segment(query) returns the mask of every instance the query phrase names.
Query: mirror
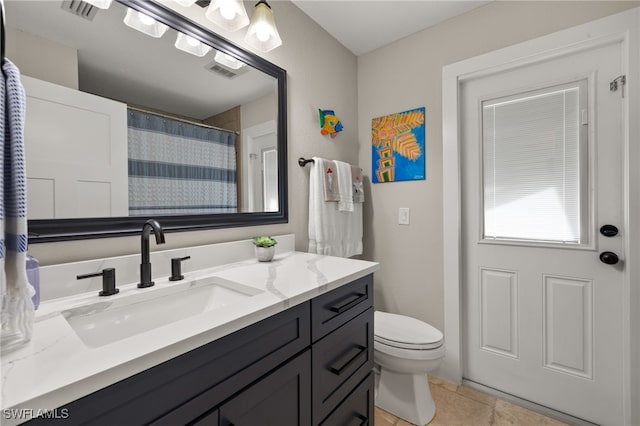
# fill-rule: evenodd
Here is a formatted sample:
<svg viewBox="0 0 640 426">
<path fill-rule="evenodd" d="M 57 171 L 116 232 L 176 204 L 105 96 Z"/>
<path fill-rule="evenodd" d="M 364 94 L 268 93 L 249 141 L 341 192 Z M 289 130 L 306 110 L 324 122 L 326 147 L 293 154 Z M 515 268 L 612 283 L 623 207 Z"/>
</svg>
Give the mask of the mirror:
<svg viewBox="0 0 640 426">
<path fill-rule="evenodd" d="M 139 232 L 146 218 L 154 217 L 169 231 L 279 223 L 287 222 L 286 174 L 286 71 L 210 32 L 161 5 L 143 0 L 115 1 L 106 11 L 76 0 L 7 1 L 7 57 L 20 67 L 27 95 L 25 142 L 27 151 L 28 199 L 30 242 L 38 242 L 116 236 Z M 152 18 L 168 27 L 160 37 L 152 37 L 124 24 L 123 20 L 128 13 L 147 19 Z M 178 38 L 186 42 L 185 47 L 177 48 Z M 195 47 L 198 55 L 181 50 Z"/>
</svg>

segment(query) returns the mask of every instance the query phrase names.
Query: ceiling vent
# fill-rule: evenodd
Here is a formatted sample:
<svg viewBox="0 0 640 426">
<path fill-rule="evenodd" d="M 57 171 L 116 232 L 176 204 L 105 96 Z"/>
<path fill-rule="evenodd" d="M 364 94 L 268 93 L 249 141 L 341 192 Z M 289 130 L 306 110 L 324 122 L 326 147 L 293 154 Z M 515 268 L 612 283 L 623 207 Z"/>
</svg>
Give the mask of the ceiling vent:
<svg viewBox="0 0 640 426">
<path fill-rule="evenodd" d="M 80 0 L 64 0 L 62 3 L 61 8 L 75 15 L 87 20 L 92 21 L 96 14 L 99 9 L 90 4 Z"/>
<path fill-rule="evenodd" d="M 205 66 L 210 71 L 225 77 L 225 78 L 232 79 L 249 71 L 249 67 L 246 65 L 238 69 L 233 69 L 225 66 L 215 61 Z"/>
</svg>

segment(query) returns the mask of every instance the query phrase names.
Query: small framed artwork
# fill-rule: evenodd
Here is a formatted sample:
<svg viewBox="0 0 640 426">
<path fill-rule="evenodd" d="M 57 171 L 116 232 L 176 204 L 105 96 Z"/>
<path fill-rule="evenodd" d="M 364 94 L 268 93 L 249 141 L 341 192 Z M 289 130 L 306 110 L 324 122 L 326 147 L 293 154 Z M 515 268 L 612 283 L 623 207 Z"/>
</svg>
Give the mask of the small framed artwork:
<svg viewBox="0 0 640 426">
<path fill-rule="evenodd" d="M 425 144 L 425 106 L 372 119 L 372 182 L 377 183 L 414 180 L 422 180 L 426 179 Z"/>
</svg>

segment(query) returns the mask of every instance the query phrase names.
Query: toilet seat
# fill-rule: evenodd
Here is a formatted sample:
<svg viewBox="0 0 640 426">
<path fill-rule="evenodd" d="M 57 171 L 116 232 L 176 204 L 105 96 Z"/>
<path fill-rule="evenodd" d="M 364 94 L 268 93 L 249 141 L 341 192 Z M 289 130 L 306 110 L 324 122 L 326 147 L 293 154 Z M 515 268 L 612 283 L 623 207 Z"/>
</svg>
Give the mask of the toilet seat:
<svg viewBox="0 0 640 426">
<path fill-rule="evenodd" d="M 374 339 L 376 343 L 389 347 L 400 349 L 421 351 L 437 349 L 443 345 L 443 334 L 436 328 L 428 324 L 417 319 L 401 315 L 377 311 L 374 314 L 375 327 L 374 328 Z"/>
</svg>

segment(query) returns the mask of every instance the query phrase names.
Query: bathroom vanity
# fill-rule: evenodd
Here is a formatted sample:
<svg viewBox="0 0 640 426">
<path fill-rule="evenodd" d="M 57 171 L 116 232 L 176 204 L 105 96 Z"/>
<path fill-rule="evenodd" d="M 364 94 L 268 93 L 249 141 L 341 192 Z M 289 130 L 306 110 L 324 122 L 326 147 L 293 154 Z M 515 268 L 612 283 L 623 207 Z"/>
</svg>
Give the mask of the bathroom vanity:
<svg viewBox="0 0 640 426">
<path fill-rule="evenodd" d="M 373 424 L 373 273 L 377 268 L 377 263 L 315 255 L 290 251 L 277 254 L 273 262 L 261 263 L 251 259 L 192 273 L 191 291 L 213 276 L 221 283 L 235 283 L 252 288 L 255 293 L 238 303 L 205 312 L 113 341 L 82 337 L 71 321 L 73 308 L 62 311 L 52 307 L 66 298 L 53 302 L 36 324 L 33 342 L 3 360 L 3 402 L 9 394 L 13 404 L 3 405 L 3 409 L 47 409 L 64 424 L 127 425 L 149 424 L 160 425 L 254 425 L 258 424 L 299 425 Z M 38 332 L 57 325 L 61 334 L 42 343 Z M 33 373 L 21 381 L 18 373 L 30 367 L 41 373 L 41 381 Z M 39 343 L 57 360 L 40 360 Z M 52 418 L 33 419 L 29 424 L 51 424 Z M 171 285 L 156 279 L 157 290 L 164 291 Z M 85 305 L 81 308 L 93 315 L 97 305 Z M 130 289 L 122 287 L 123 301 Z M 169 295 L 173 303 L 180 296 Z M 197 251 L 191 250 L 197 262 Z M 75 301 L 80 295 L 67 298 Z"/>
</svg>

